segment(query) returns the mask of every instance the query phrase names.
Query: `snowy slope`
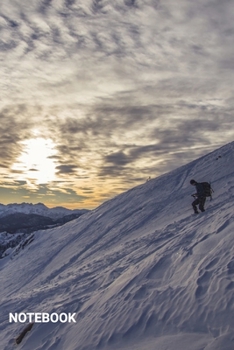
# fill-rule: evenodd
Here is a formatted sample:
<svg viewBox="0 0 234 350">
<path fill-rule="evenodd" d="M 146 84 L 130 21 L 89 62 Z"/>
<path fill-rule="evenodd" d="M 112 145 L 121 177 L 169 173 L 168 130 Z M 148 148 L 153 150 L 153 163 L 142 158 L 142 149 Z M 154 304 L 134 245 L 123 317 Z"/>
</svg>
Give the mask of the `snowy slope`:
<svg viewBox="0 0 234 350">
<path fill-rule="evenodd" d="M 12 203 L 14 204 L 10 204 L 6 205 L 0 204 L 0 218 L 3 217 L 16 213 L 33 214 L 41 215 L 44 216 L 49 217 L 53 219 L 57 219 L 64 216 L 76 213 L 78 213 L 82 214 L 88 211 L 86 210 L 78 210 L 80 209 L 71 210 L 63 207 L 59 207 L 49 208 L 42 203 L 35 204 L 29 203 L 20 203 L 22 204 Z"/>
<path fill-rule="evenodd" d="M 22 329 L 22 324 L 8 324 L 8 312 L 77 312 L 77 323 L 35 324 L 31 331 L 17 348 L 27 350 L 118 350 L 180 350 L 233 350 L 234 313 L 234 216 L 233 209 L 234 187 L 234 142 L 208 155 L 124 193 L 105 203 L 98 208 L 63 226 L 55 229 L 35 232 L 33 241 L 15 256 L 5 258 L 0 261 L 1 276 L 0 293 L 1 298 L 0 333 L 1 349 L 8 350 L 15 349 L 14 340 Z M 194 216 L 191 206 L 193 189 L 189 182 L 191 178 L 201 181 L 211 180 L 215 191 L 213 200 L 206 203 L 207 212 Z"/>
</svg>

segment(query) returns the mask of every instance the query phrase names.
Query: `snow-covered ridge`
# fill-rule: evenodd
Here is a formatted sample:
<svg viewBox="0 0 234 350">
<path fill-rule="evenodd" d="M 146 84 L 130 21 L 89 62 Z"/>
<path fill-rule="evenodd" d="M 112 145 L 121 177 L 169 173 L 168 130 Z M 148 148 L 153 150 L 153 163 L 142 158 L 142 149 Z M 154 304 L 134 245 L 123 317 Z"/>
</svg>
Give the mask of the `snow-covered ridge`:
<svg viewBox="0 0 234 350">
<path fill-rule="evenodd" d="M 128 191 L 105 203 L 98 208 L 63 226 L 50 230 L 36 232 L 33 239 L 15 257 L 10 255 L 0 261 L 2 281 L 0 285 L 1 308 L 0 323 L 0 343 L 3 350 L 14 349 L 13 341 L 22 329 L 22 325 L 8 323 L 8 312 L 77 312 L 77 324 L 36 324 L 17 348 L 27 350 L 165 350 L 233 350 L 234 277 L 234 216 L 233 209 L 234 187 L 234 142 L 218 150 L 160 177 Z M 214 191 L 213 200 L 206 203 L 206 212 L 195 216 L 191 206 L 193 189 L 189 182 L 191 178 L 201 181 L 211 181 Z"/>
<path fill-rule="evenodd" d="M 89 211 L 85 209 L 79 210 L 80 209 L 71 210 L 63 207 L 59 207 L 49 208 L 42 203 L 35 204 L 29 203 L 20 203 L 22 204 L 12 203 L 14 204 L 10 204 L 6 205 L 0 204 L 0 218 L 11 214 L 18 213 L 31 214 L 35 214 L 49 217 L 53 219 L 64 217 L 64 216 L 77 213 L 78 214 L 82 214 L 87 212 Z"/>
</svg>

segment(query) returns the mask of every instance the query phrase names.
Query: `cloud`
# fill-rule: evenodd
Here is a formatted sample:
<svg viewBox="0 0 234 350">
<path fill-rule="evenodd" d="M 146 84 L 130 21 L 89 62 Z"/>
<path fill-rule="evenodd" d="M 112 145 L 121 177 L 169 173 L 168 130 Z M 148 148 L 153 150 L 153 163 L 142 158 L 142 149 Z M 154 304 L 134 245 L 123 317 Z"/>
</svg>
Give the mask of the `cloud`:
<svg viewBox="0 0 234 350">
<path fill-rule="evenodd" d="M 92 184 L 94 202 L 129 186 L 129 180 L 141 182 L 146 175 L 155 176 L 207 152 L 233 139 L 233 61 L 234 49 L 232 43 L 234 39 L 232 1 L 204 0 L 193 2 L 185 0 L 172 1 L 138 0 L 95 1 L 91 0 L 66 0 L 62 1 L 38 0 L 26 3 L 14 0 L 0 4 L 0 27 L 1 31 L 0 50 L 1 97 L 0 104 L 0 141 L 1 151 L 0 160 L 2 176 L 11 175 L 16 181 L 26 181 L 27 175 L 23 170 L 10 170 L 18 157 L 24 152 L 24 142 L 38 135 L 53 141 L 55 152 L 47 157 L 55 163 L 56 178 L 52 185 L 59 191 L 69 182 L 78 194 L 80 185 L 84 191 Z M 31 165 L 31 171 L 40 170 Z M 62 182 L 67 177 L 67 183 Z"/>
<path fill-rule="evenodd" d="M 60 165 L 55 168 L 58 170 L 58 174 L 72 174 L 76 172 L 76 170 L 77 166 L 75 165 Z"/>
<path fill-rule="evenodd" d="M 27 181 L 21 180 L 23 181 L 14 181 L 14 185 L 23 186 L 27 184 Z"/>
<path fill-rule="evenodd" d="M 67 206 L 74 204 L 77 208 L 87 197 L 88 199 L 88 192 L 86 196 L 77 194 L 74 190 L 65 187 L 60 189 L 51 189 L 50 185 L 44 184 L 40 185 L 36 190 L 32 191 L 26 187 L 24 181 L 16 181 L 13 183 L 4 183 L 0 185 L 0 190 L 1 202 L 5 204 L 15 202 L 23 202 L 25 198 L 31 203 L 37 203 L 41 201 L 41 198 L 45 202 L 52 206 L 61 205 L 66 202 Z"/>
<path fill-rule="evenodd" d="M 120 152 L 111 153 L 105 157 L 105 162 L 107 163 L 111 163 L 117 166 L 123 166 L 129 163 L 129 158 L 124 154 L 125 153 L 120 151 Z"/>
<path fill-rule="evenodd" d="M 22 149 L 20 142 L 26 139 L 30 138 L 35 121 L 34 118 L 29 118 L 29 112 L 27 106 L 23 105 L 13 105 L 0 109 L 0 137 L 1 155 L 1 159 L 4 167 L 9 167 L 20 153 Z"/>
</svg>

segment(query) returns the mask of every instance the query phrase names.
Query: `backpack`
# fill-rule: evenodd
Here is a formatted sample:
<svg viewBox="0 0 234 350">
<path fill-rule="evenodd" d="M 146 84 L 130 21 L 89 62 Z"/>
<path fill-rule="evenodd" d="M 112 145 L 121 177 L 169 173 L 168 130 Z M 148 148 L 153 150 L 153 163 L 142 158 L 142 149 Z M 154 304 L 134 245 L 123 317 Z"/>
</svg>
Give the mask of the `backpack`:
<svg viewBox="0 0 234 350">
<path fill-rule="evenodd" d="M 203 187 L 204 191 L 205 197 L 210 197 L 212 200 L 212 192 L 214 192 L 212 188 L 211 187 L 210 183 L 206 182 L 202 182 Z"/>
</svg>

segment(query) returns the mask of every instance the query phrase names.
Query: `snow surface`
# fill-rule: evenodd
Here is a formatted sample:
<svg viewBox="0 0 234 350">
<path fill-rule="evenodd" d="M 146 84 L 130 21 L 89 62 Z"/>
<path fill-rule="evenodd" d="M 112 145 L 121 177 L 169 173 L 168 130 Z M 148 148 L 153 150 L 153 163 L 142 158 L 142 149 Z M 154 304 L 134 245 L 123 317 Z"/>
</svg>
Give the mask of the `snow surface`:
<svg viewBox="0 0 234 350">
<path fill-rule="evenodd" d="M 15 256 L 10 255 L 0 261 L 1 276 L 0 293 L 1 298 L 0 333 L 1 350 L 15 349 L 14 339 L 18 336 L 24 325 L 17 323 L 9 324 L 8 319 L 9 312 L 77 312 L 77 324 L 65 323 L 35 324 L 32 329 L 17 348 L 27 350 L 153 350 L 234 350 L 234 215 L 233 210 L 234 188 L 234 142 L 195 161 L 128 191 L 105 203 L 96 209 L 58 228 L 34 233 L 34 240 Z M 192 178 L 201 181 L 211 181 L 214 191 L 213 200 L 206 203 L 206 212 L 194 215 L 191 207 L 193 188 L 188 182 Z"/>
</svg>

